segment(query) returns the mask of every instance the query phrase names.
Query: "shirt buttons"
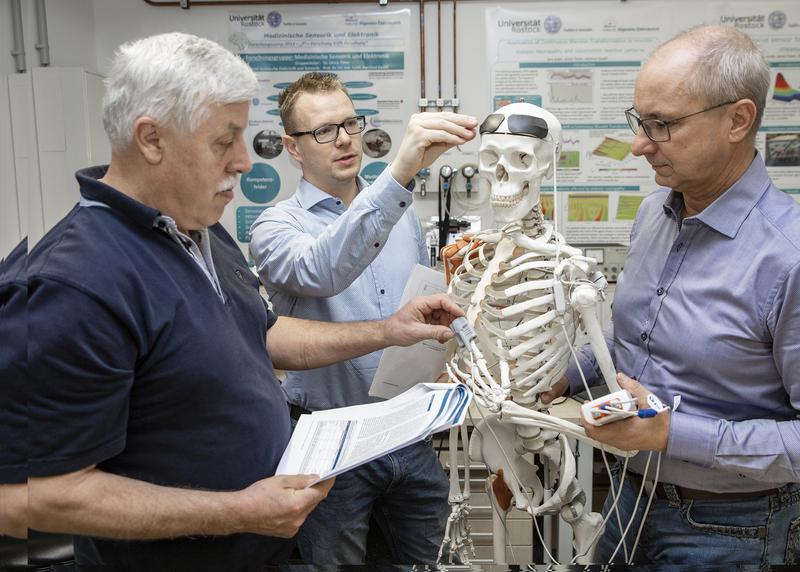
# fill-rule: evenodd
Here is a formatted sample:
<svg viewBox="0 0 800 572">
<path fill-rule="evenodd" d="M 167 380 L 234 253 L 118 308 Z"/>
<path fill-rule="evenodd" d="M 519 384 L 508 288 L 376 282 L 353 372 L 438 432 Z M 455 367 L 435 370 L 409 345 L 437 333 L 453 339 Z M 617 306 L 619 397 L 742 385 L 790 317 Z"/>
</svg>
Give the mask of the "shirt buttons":
<svg viewBox="0 0 800 572">
<path fill-rule="evenodd" d="M 406 202 L 402 201 L 404 202 L 400 202 L 399 205 L 401 208 L 406 206 Z"/>
<path fill-rule="evenodd" d="M 683 247 L 683 243 L 679 243 L 676 247 L 676 251 L 679 252 L 681 251 Z"/>
<path fill-rule="evenodd" d="M 380 242 L 376 242 L 375 244 L 374 242 L 374 247 L 378 248 L 380 246 L 379 243 Z"/>
<path fill-rule="evenodd" d="M 380 294 L 385 294 L 385 290 L 384 289 L 380 289 Z"/>
<path fill-rule="evenodd" d="M 336 205 L 340 205 L 342 204 L 341 201 L 337 200 L 336 203 Z"/>
<path fill-rule="evenodd" d="M 647 333 L 643 333 L 645 332 L 641 333 L 640 338 L 642 341 L 646 341 L 648 338 L 648 337 Z"/>
<path fill-rule="evenodd" d="M 664 289 L 661 287 L 660 287 L 656 290 L 656 294 L 659 296 L 663 295 L 664 293 Z"/>
</svg>

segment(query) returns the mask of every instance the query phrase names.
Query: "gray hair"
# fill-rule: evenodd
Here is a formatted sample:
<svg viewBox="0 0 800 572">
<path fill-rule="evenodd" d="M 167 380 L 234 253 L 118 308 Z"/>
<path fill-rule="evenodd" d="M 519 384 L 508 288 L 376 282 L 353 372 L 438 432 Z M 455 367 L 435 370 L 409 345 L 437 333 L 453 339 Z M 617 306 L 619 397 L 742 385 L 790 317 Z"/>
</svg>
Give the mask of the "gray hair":
<svg viewBox="0 0 800 572">
<path fill-rule="evenodd" d="M 205 120 L 212 106 L 249 101 L 260 93 L 258 81 L 252 69 L 241 59 L 215 42 L 192 35 L 177 32 L 152 36 L 124 44 L 117 51 L 106 80 L 106 91 L 103 101 L 103 124 L 113 149 L 125 149 L 133 140 L 133 123 L 142 116 L 147 116 L 182 133 L 191 133 Z"/>
<path fill-rule="evenodd" d="M 754 137 L 761 123 L 770 85 L 770 69 L 760 49 L 748 35 L 733 27 L 717 25 L 718 26 L 698 26 L 685 31 L 658 47 L 651 57 L 655 56 L 664 48 L 679 42 L 688 44 L 698 52 L 697 61 L 682 88 L 688 96 L 698 98 L 709 106 L 742 99 L 749 99 L 755 103 L 757 115 L 748 135 Z"/>
</svg>

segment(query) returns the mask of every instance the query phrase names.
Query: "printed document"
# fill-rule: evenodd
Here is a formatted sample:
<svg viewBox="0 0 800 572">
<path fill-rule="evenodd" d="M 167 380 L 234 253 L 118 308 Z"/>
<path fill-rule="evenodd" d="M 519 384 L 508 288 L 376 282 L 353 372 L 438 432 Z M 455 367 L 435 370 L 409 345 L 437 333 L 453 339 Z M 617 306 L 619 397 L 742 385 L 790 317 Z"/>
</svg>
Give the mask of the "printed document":
<svg viewBox="0 0 800 572">
<path fill-rule="evenodd" d="M 275 474 L 316 474 L 321 477 L 316 482 L 329 478 L 423 439 L 432 434 L 463 424 L 472 395 L 465 385 L 449 383 L 426 383 L 416 385 L 395 398 L 382 402 L 315 412 L 301 416 Z"/>
<path fill-rule="evenodd" d="M 369 391 L 370 396 L 384 398 L 392 398 L 418 383 L 435 382 L 445 368 L 446 346 L 434 340 L 426 340 L 407 347 L 388 347 L 383 352 Z M 413 269 L 405 286 L 401 300 L 401 306 L 415 296 L 441 293 L 446 291 L 445 277 L 443 273 L 418 264 Z"/>
</svg>

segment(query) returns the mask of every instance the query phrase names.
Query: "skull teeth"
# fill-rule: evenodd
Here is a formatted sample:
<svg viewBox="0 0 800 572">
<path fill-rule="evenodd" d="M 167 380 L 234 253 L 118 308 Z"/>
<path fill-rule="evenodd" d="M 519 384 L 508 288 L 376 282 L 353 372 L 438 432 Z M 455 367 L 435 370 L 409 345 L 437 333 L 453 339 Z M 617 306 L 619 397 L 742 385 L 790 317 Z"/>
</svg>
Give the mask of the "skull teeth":
<svg viewBox="0 0 800 572">
<path fill-rule="evenodd" d="M 491 203 L 493 207 L 506 208 L 512 208 L 521 203 L 523 199 L 528 195 L 529 185 L 525 184 L 521 188 L 519 192 L 512 194 L 491 194 Z"/>
</svg>

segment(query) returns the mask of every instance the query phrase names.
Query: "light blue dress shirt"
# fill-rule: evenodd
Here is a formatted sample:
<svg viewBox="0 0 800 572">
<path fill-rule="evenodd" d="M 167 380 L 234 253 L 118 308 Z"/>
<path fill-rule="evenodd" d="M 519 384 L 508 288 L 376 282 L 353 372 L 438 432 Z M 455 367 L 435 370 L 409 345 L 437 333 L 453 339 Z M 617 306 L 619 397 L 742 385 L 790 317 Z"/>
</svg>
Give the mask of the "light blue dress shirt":
<svg viewBox="0 0 800 572">
<path fill-rule="evenodd" d="M 415 264 L 427 265 L 428 258 L 425 240 L 419 221 L 410 207 L 414 194 L 395 181 L 387 168 L 369 187 L 363 179 L 357 180 L 360 191 L 348 207 L 341 201 L 302 179 L 295 195 L 265 210 L 252 226 L 250 250 L 277 314 L 307 319 L 339 322 L 384 319 L 398 309 L 404 286 Z M 322 368 L 288 373 L 283 386 L 289 401 L 312 411 L 378 401 L 367 394 L 381 355 L 379 351 Z"/>
<path fill-rule="evenodd" d="M 682 195 L 663 188 L 648 196 L 640 207 L 631 234 L 631 245 L 613 301 L 613 337 L 608 340 L 617 371 L 636 378 L 668 405 L 680 394 L 680 406 L 672 415 L 667 452 L 662 459 L 660 481 L 719 493 L 761 490 L 800 480 L 800 241 L 800 205 L 773 185 L 758 153 L 747 171 L 734 185 L 698 215 L 679 220 L 683 202 Z M 597 383 L 602 382 L 589 350 L 581 351 L 584 372 Z M 567 373 L 573 393 L 581 390 L 582 384 L 573 363 Z M 642 474 L 646 453 L 640 453 L 628 467 Z M 654 475 L 654 457 L 649 474 Z"/>
</svg>

